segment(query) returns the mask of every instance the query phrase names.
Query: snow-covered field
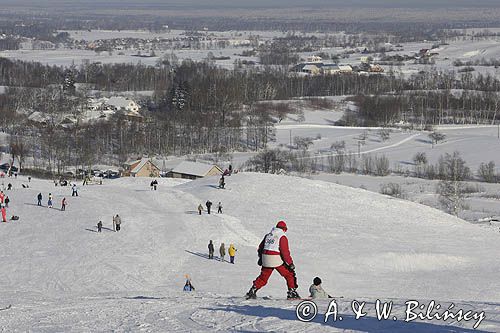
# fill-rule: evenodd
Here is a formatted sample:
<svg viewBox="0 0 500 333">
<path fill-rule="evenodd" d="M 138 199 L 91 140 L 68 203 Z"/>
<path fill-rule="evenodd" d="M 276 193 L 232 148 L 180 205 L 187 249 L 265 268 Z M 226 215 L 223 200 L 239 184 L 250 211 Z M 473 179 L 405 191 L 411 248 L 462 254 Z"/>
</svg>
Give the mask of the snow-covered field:
<svg viewBox="0 0 500 333">
<path fill-rule="evenodd" d="M 319 163 L 328 164 L 327 157 L 335 154 L 335 150 L 330 147 L 334 143 L 345 141 L 345 151 L 362 155 L 366 154 L 379 155 L 383 154 L 389 158 L 392 168 L 413 170 L 413 158 L 417 152 L 425 152 L 430 163 L 436 163 L 441 155 L 458 151 L 472 171 L 476 172 L 481 163 L 493 161 L 500 167 L 500 154 L 491 154 L 491 149 L 500 146 L 499 127 L 494 125 L 450 125 L 436 126 L 435 130 L 446 135 L 445 140 L 436 145 L 431 144 L 428 131 L 390 129 L 390 138 L 384 141 L 380 137 L 380 128 L 370 127 L 345 127 L 332 125 L 343 116 L 343 104 L 331 110 L 304 110 L 304 120 L 299 120 L 297 115 L 289 115 L 286 119 L 275 125 L 276 140 L 269 145 L 273 147 L 289 147 L 290 141 L 294 145 L 294 137 L 305 137 L 314 138 L 313 143 L 309 150 L 315 158 L 319 158 Z M 361 146 L 357 144 L 366 133 L 366 138 Z"/>
<path fill-rule="evenodd" d="M 257 38 L 260 43 L 268 42 L 276 38 L 285 37 L 287 33 L 280 31 L 201 31 L 200 37 L 210 39 L 214 41 L 228 41 L 231 46 L 226 48 L 220 48 L 215 44 L 210 47 L 206 45 L 200 50 L 175 49 L 171 50 L 155 50 L 156 56 L 148 58 L 131 56 L 138 50 L 114 50 L 111 55 L 107 52 L 97 53 L 89 50 L 69 49 L 62 48 L 50 50 L 43 50 L 31 49 L 31 43 L 26 43 L 24 49 L 5 51 L 0 52 L 1 57 L 39 62 L 52 65 L 66 66 L 79 65 L 85 62 L 118 63 L 140 63 L 154 66 L 160 58 L 165 55 L 175 54 L 179 60 L 190 59 L 199 61 L 207 57 L 208 52 L 212 52 L 216 57 L 224 56 L 232 59 L 216 61 L 217 65 L 229 69 L 233 68 L 235 59 L 259 62 L 257 57 L 243 57 L 235 55 L 252 47 L 240 47 L 241 43 L 248 43 L 249 39 Z M 464 39 L 450 41 L 436 49 L 431 50 L 439 54 L 433 57 L 435 64 L 429 65 L 415 64 L 414 60 L 406 61 L 403 66 L 381 66 L 387 71 L 392 70 L 397 74 L 408 76 L 423 71 L 434 69 L 446 71 L 451 70 L 456 72 L 459 68 L 452 65 L 454 60 L 468 61 L 497 59 L 500 54 L 500 38 L 480 39 L 469 36 Z M 133 30 L 113 31 L 109 30 L 75 31 L 68 31 L 72 39 L 88 42 L 122 38 L 133 38 L 147 40 L 159 38 L 174 40 L 179 40 L 186 37 L 187 31 L 173 30 L 158 33 L 142 30 Z M 351 48 L 331 47 L 312 52 L 300 52 L 299 56 L 303 59 L 321 52 L 333 55 L 341 55 L 345 52 L 349 53 L 347 59 L 342 59 L 341 63 L 359 65 L 362 58 L 368 56 L 362 53 L 363 47 Z M 419 53 L 420 49 L 430 49 L 436 43 L 428 41 L 401 43 L 397 46 L 389 44 L 385 46 L 396 50 L 386 52 L 385 55 L 407 55 L 412 56 Z M 498 68 L 481 66 L 474 66 L 476 73 L 489 74 L 498 77 L 500 73 Z M 333 35 L 317 32 L 304 34 L 300 36 L 315 36 L 319 38 L 331 37 Z M 380 55 L 370 54 L 376 59 Z M 338 35 L 345 35 L 342 31 Z"/>
<path fill-rule="evenodd" d="M 309 176 L 312 179 L 321 180 L 358 188 L 362 188 L 373 192 L 380 193 L 382 187 L 390 183 L 399 185 L 401 189 L 404 199 L 422 204 L 439 209 L 443 209 L 439 202 L 439 197 L 436 191 L 439 180 L 429 180 L 412 177 L 397 176 L 393 175 L 384 177 L 380 177 L 345 173 L 340 174 L 322 173 Z M 459 213 L 459 217 L 476 224 L 496 232 L 500 232 L 500 222 L 492 221 L 491 218 L 496 219 L 500 218 L 500 206 L 499 202 L 500 184 L 496 184 L 472 182 L 467 182 L 466 186 L 474 191 L 465 195 L 465 206 Z"/>
<path fill-rule="evenodd" d="M 23 189 L 24 178 L 4 180 L 13 183 L 14 189 L 8 192 L 11 202 L 7 215 L 19 215 L 21 220 L 0 224 L 0 306 L 12 304 L 12 308 L 0 312 L 0 329 L 5 332 L 205 332 L 209 331 L 274 332 L 321 332 L 341 331 L 382 332 L 471 332 L 475 321 L 424 321 L 404 322 L 405 302 L 413 298 L 425 304 L 435 299 L 445 310 L 454 301 L 455 308 L 486 313 L 478 331 L 500 331 L 500 287 L 498 283 L 500 235 L 450 216 L 429 207 L 335 184 L 292 177 L 249 173 L 241 173 L 227 178 L 227 190 L 216 189 L 217 177 L 194 181 L 160 179 L 159 191 L 149 191 L 149 179 L 125 178 L 79 188 L 79 198 L 71 197 L 69 188 L 54 187 L 52 181 L 32 180 L 29 188 Z M 295 303 L 283 300 L 286 292 L 284 282 L 276 273 L 257 295 L 273 297 L 269 300 L 245 301 L 242 297 L 258 273 L 256 247 L 261 239 L 279 219 L 287 220 L 292 254 L 298 273 L 299 293 L 305 297 L 313 276 L 321 276 L 325 290 L 337 297 L 342 321 L 324 323 L 320 315 L 311 323 L 300 323 L 295 316 Z M 238 250 L 235 265 L 206 259 L 207 245 L 211 238 L 217 245 L 234 243 Z M 393 302 L 396 320 L 377 321 L 373 303 L 378 299 Z M 197 215 L 196 206 L 208 200 L 224 203 L 224 214 Z M 352 300 L 365 301 L 368 316 L 354 320 L 350 305 Z M 43 192 L 45 206 L 49 190 L 55 196 L 56 208 L 36 207 L 36 194 Z M 185 273 L 190 275 L 197 291 L 190 293 L 181 292 Z M 120 214 L 123 222 L 121 232 L 110 231 L 113 214 Z M 66 212 L 58 210 L 63 196 L 69 200 Z M 105 227 L 101 234 L 95 232 L 95 225 L 101 219 Z M 320 313 L 326 311 L 327 301 L 318 301 Z"/>
<path fill-rule="evenodd" d="M 30 49 L 4 51 L 0 52 L 0 57 L 14 59 L 31 62 L 39 62 L 44 64 L 68 67 L 74 65 L 78 66 L 88 62 L 92 63 L 96 62 L 105 64 L 122 63 L 131 63 L 136 64 L 140 63 L 149 66 L 155 66 L 162 57 L 166 55 L 175 54 L 180 62 L 187 59 L 195 61 L 201 61 L 207 58 L 208 53 L 212 52 L 215 57 L 225 56 L 231 58 L 227 60 L 216 60 L 217 65 L 229 69 L 233 69 L 235 59 L 251 61 L 257 61 L 257 57 L 243 57 L 235 55 L 242 52 L 243 48 L 229 48 L 210 50 L 178 50 L 156 51 L 156 56 L 150 57 L 136 57 L 138 50 L 128 50 L 108 52 L 101 52 L 97 53 L 89 50 L 71 49 L 62 49 L 44 50 L 28 50 Z"/>
</svg>

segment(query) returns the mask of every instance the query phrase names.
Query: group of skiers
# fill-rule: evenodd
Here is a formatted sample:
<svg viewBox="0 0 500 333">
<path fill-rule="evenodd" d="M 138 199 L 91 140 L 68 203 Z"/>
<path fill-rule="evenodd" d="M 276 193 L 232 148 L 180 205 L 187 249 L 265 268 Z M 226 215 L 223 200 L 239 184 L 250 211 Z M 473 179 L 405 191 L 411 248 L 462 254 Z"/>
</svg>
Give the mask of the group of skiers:
<svg viewBox="0 0 500 333">
<path fill-rule="evenodd" d="M 246 295 L 246 299 L 256 299 L 256 292 L 266 285 L 274 270 L 276 270 L 285 280 L 288 288 L 287 295 L 287 299 L 301 299 L 297 291 L 298 286 L 294 263 L 291 256 L 287 237 L 286 233 L 288 229 L 285 221 L 279 221 L 275 227 L 267 234 L 264 237 L 259 245 L 257 252 L 258 256 L 258 265 L 261 266 L 261 271 L 258 277 L 254 280 L 250 289 Z M 309 288 L 310 298 L 315 299 L 332 298 L 322 287 L 322 281 L 320 277 L 315 277 L 312 284 Z M 215 247 L 211 239 L 208 245 L 208 259 L 214 259 Z M 232 243 L 228 250 L 230 259 L 230 263 L 234 264 L 235 255 L 237 250 Z M 223 263 L 226 253 L 225 244 L 222 242 L 219 248 L 220 260 Z M 184 290 L 194 290 L 188 278 Z"/>
<path fill-rule="evenodd" d="M 230 260 L 230 264 L 234 264 L 235 255 L 237 250 L 234 245 L 235 244 L 230 244 L 228 251 L 227 250 Z M 221 262 L 225 262 L 225 260 L 226 250 L 224 242 L 223 244 L 222 242 L 219 248 L 220 260 Z M 214 245 L 212 240 L 210 240 L 208 245 L 209 255 L 209 259 L 214 259 L 214 254 L 215 250 Z"/>
<path fill-rule="evenodd" d="M 53 208 L 54 202 L 53 196 L 52 193 L 49 193 L 48 195 L 47 206 L 49 208 Z M 66 211 L 67 201 L 66 197 L 63 197 L 62 201 L 61 199 L 61 211 Z M 37 206 L 43 206 L 42 204 L 43 196 L 41 192 L 37 194 Z"/>
<path fill-rule="evenodd" d="M 7 208 L 9 208 L 10 199 L 8 195 L 5 194 L 3 190 L 1 190 L 0 193 L 0 212 L 2 220 L 2 222 L 7 222 Z M 17 220 L 20 218 L 17 216 L 13 215 L 10 220 Z M 8 191 L 12 189 L 12 185 L 10 183 L 8 187 L 7 188 Z"/>
<path fill-rule="evenodd" d="M 122 221 L 120 216 L 117 213 L 117 215 L 113 217 L 113 230 L 117 232 L 121 230 L 121 225 Z"/>
<path fill-rule="evenodd" d="M 113 216 L 113 231 L 117 232 L 121 230 L 121 225 L 122 221 L 120 216 L 118 214 L 115 216 Z M 97 232 L 101 233 L 102 231 L 103 224 L 101 220 L 97 223 Z"/>
<path fill-rule="evenodd" d="M 17 172 L 11 172 L 13 171 L 9 169 L 7 172 L 8 177 L 12 177 L 13 175 L 17 180 Z M 2 171 L 0 171 L 0 178 L 5 178 L 6 173 Z"/>
<path fill-rule="evenodd" d="M 158 183 L 159 182 L 155 179 L 151 181 L 150 186 L 151 190 L 155 190 L 156 192 L 158 184 Z"/>
<path fill-rule="evenodd" d="M 208 215 L 209 214 L 211 213 L 211 208 L 213 204 L 210 200 L 207 200 L 205 204 Z M 223 207 L 221 202 L 219 202 L 217 206 L 217 213 L 222 214 L 222 209 Z M 203 212 L 204 208 L 202 204 L 199 204 L 197 209 L 200 216 L 201 214 L 202 216 L 202 210 Z"/>
</svg>

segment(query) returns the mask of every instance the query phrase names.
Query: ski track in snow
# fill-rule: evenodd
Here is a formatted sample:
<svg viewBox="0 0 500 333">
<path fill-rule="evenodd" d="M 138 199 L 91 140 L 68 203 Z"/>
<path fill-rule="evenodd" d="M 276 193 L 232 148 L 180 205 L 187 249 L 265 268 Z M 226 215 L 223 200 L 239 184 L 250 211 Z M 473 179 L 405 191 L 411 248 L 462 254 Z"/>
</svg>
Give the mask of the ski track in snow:
<svg viewBox="0 0 500 333">
<path fill-rule="evenodd" d="M 159 191 L 149 191 L 149 179 L 121 179 L 79 188 L 79 198 L 72 198 L 70 188 L 54 187 L 51 182 L 33 179 L 28 190 L 20 188 L 25 178 L 5 180 L 13 183 L 15 189 L 8 193 L 12 204 L 7 213 L 21 216 L 19 221 L 0 224 L 0 308 L 12 304 L 12 308 L 0 312 L 0 332 L 198 332 L 217 331 L 266 332 L 471 332 L 472 323 L 447 321 L 404 323 L 404 301 L 415 298 L 425 304 L 435 297 L 444 308 L 454 301 L 457 308 L 486 312 L 486 318 L 477 331 L 500 332 L 500 291 L 497 281 L 499 236 L 430 208 L 364 191 L 322 182 L 290 177 L 247 173 L 227 177 L 227 190 L 216 189 L 217 177 L 190 182 L 160 178 Z M 242 297 L 258 274 L 256 247 L 275 222 L 283 217 L 288 223 L 291 249 L 297 268 L 300 294 L 305 296 L 312 277 L 320 275 L 328 292 L 346 297 L 337 301 L 344 321 L 323 323 L 322 316 L 328 305 L 327 301 L 317 301 L 320 313 L 312 323 L 301 323 L 295 317 L 296 301 L 284 301 L 286 288 L 281 277 L 275 272 L 266 287 L 258 292 L 258 300 L 246 300 Z M 378 321 L 370 310 L 367 318 L 354 321 L 350 307 L 351 300 L 365 301 L 371 309 L 377 298 L 393 302 L 398 321 Z M 234 243 L 238 250 L 235 265 L 207 259 L 207 243 L 213 238 L 217 256 L 220 243 Z M 37 207 L 35 197 L 41 191 L 46 199 L 49 190 L 54 194 L 55 208 Z M 209 198 L 213 203 L 213 213 L 199 216 L 195 208 Z M 190 293 L 181 292 L 185 274 L 189 274 L 197 291 Z M 118 213 L 122 219 L 122 231 L 111 232 L 111 217 Z M 69 200 L 66 213 L 58 209 L 64 195 Z M 95 226 L 100 219 L 104 223 L 103 233 L 97 234 Z M 223 214 L 216 214 L 218 201 L 223 203 Z M 413 139 L 415 135 L 390 146 L 396 146 Z"/>
</svg>

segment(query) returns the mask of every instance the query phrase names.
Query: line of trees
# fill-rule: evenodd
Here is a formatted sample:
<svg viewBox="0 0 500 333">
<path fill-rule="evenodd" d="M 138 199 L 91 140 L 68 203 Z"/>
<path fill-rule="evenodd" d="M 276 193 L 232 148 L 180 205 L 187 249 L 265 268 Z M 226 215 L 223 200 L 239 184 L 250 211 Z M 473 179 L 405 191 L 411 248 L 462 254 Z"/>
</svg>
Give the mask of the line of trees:
<svg viewBox="0 0 500 333">
<path fill-rule="evenodd" d="M 428 83 L 419 76 L 405 79 L 390 75 L 357 76 L 353 75 L 314 76 L 308 77 L 296 76 L 280 68 L 271 67 L 264 71 L 246 71 L 221 69 L 207 62 L 184 61 L 180 64 L 173 59 L 164 59 L 155 66 L 124 64 L 86 64 L 64 68 L 0 58 L 0 85 L 9 86 L 5 94 L 0 94 L 0 124 L 4 131 L 14 136 L 23 133 L 37 143 L 31 150 L 37 160 L 47 159 L 49 169 L 61 169 L 71 160 L 70 165 L 106 158 L 110 161 L 121 161 L 132 154 L 186 154 L 221 151 L 264 149 L 274 137 L 273 124 L 290 111 L 280 103 L 261 103 L 273 100 L 307 96 L 354 95 L 360 111 L 347 115 L 343 120 L 345 124 L 388 125 L 401 120 L 422 124 L 454 122 L 484 123 L 495 121 L 498 108 L 498 99 L 495 89 L 500 89 L 499 80 L 489 77 L 470 77 L 455 81 L 451 75 L 430 75 Z M 84 118 L 91 89 L 104 91 L 153 90 L 153 97 L 138 101 L 143 105 L 144 120 L 140 122 L 118 117 L 108 122 L 85 122 Z M 465 91 L 458 97 L 450 93 L 450 89 L 459 86 L 475 86 L 486 91 Z M 27 116 L 36 111 L 46 117 L 44 122 L 32 122 Z M 70 126 L 60 126 L 69 114 L 77 122 Z M 423 93 L 421 89 L 442 86 L 449 89 Z M 83 84 L 83 88 L 76 89 L 76 83 Z M 412 93 L 400 94 L 407 88 Z"/>
</svg>

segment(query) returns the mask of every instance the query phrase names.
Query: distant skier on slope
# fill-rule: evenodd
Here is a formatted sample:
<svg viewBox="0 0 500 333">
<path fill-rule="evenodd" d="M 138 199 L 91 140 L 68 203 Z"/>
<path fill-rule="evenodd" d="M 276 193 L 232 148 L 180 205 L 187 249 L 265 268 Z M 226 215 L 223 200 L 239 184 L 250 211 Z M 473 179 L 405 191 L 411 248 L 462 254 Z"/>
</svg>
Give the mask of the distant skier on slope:
<svg viewBox="0 0 500 333">
<path fill-rule="evenodd" d="M 276 269 L 280 275 L 284 277 L 287 283 L 288 288 L 287 299 L 296 299 L 300 297 L 296 290 L 298 288 L 294 264 L 289 249 L 288 240 L 285 234 L 287 230 L 287 224 L 283 221 L 279 221 L 275 227 L 264 238 L 260 244 L 258 250 L 259 261 L 258 263 L 261 267 L 261 273 L 253 283 L 251 288 L 246 295 L 247 299 L 256 299 L 256 292 L 266 284 L 274 269 Z"/>
<path fill-rule="evenodd" d="M 210 200 L 207 200 L 206 204 L 205 204 L 207 208 L 207 213 L 210 214 L 212 203 Z"/>
<path fill-rule="evenodd" d="M 228 250 L 228 252 L 230 259 L 230 263 L 233 264 L 234 264 L 235 254 L 237 250 L 234 246 L 234 244 L 230 244 L 230 246 Z"/>
<path fill-rule="evenodd" d="M 214 255 L 214 246 L 212 240 L 210 240 L 208 245 L 209 255 L 209 259 L 213 259 Z"/>
<path fill-rule="evenodd" d="M 61 211 L 65 211 L 67 203 L 66 198 L 63 198 L 61 204 Z"/>
<path fill-rule="evenodd" d="M 1 209 L 0 209 L 2 217 L 2 222 L 7 222 L 6 215 L 6 209 L 4 205 L 1 205 Z"/>
<path fill-rule="evenodd" d="M 76 184 L 73 184 L 72 189 L 72 196 L 78 196 L 78 189 Z"/>
<path fill-rule="evenodd" d="M 53 204 L 53 198 L 51 193 L 49 193 L 48 198 L 48 202 L 47 204 L 48 208 L 52 208 Z"/>
<path fill-rule="evenodd" d="M 199 204 L 198 209 L 199 216 L 200 215 L 202 215 L 203 208 L 202 204 Z"/>
<path fill-rule="evenodd" d="M 38 199 L 37 206 L 42 206 L 42 200 L 43 198 L 41 193 L 40 192 L 37 196 L 37 201 Z"/>
<path fill-rule="evenodd" d="M 115 230 L 117 232 L 121 230 L 121 219 L 118 214 L 113 218 L 114 231 Z"/>
<path fill-rule="evenodd" d="M 221 245 L 219 249 L 220 258 L 221 262 L 224 262 L 224 258 L 226 254 L 225 245 L 224 243 L 221 243 Z"/>
</svg>

